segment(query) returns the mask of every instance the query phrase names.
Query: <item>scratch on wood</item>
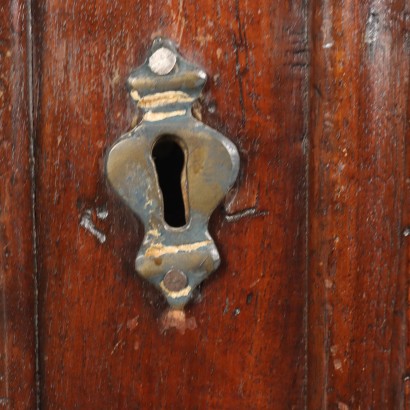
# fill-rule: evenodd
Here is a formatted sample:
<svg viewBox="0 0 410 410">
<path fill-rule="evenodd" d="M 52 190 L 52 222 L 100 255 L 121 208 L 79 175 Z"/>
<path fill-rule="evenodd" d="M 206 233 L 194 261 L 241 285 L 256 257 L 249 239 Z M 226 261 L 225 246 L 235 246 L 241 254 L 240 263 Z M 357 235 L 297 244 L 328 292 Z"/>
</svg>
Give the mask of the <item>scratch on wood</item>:
<svg viewBox="0 0 410 410">
<path fill-rule="evenodd" d="M 2 291 L 1 296 L 2 324 L 2 337 L 5 342 L 8 338 L 7 319 L 7 310 L 6 297 L 5 274 L 3 273 L 1 280 L 2 285 L 0 290 Z M 2 355 L 0 352 L 0 357 L 3 356 L 3 360 L 2 361 L 5 369 L 1 369 L 4 374 L 3 378 L 4 382 L 3 384 L 5 392 L 8 397 L 9 393 L 9 368 L 8 370 L 9 362 L 8 358 L 9 354 L 8 349 L 8 344 L 3 342 L 3 349 Z M 0 398 L 0 405 L 2 402 L 2 400 L 8 400 L 5 398 Z"/>
<path fill-rule="evenodd" d="M 6 406 L 10 405 L 10 400 L 6 397 L 1 397 L 0 400 L 0 406 Z"/>
<path fill-rule="evenodd" d="M 80 226 L 81 226 L 93 235 L 101 244 L 105 243 L 106 239 L 106 235 L 96 228 L 91 218 L 91 213 L 90 211 L 86 211 L 84 215 L 81 217 Z"/>
<path fill-rule="evenodd" d="M 133 330 L 138 327 L 139 321 L 139 317 L 138 315 L 132 319 L 128 320 L 127 322 L 127 326 L 128 330 Z"/>
<path fill-rule="evenodd" d="M 368 44 L 372 44 L 376 42 L 379 34 L 380 28 L 380 22 L 378 14 L 373 11 L 371 11 L 368 19 L 366 24 L 365 39 L 365 43 Z"/>
<path fill-rule="evenodd" d="M 236 68 L 236 73 L 238 82 L 239 100 L 240 105 L 241 109 L 241 124 L 242 128 L 245 127 L 246 121 L 246 116 L 245 97 L 243 79 L 243 69 L 241 63 L 240 54 L 243 50 L 245 53 L 245 62 L 244 66 L 247 67 L 249 63 L 248 58 L 248 46 L 246 34 L 246 29 L 241 20 L 239 0 L 235 0 L 235 16 L 238 26 L 238 36 L 234 35 L 234 49 Z"/>
<path fill-rule="evenodd" d="M 223 312 L 224 316 L 227 312 L 228 314 L 229 308 L 229 298 L 226 298 L 225 306 Z"/>
<path fill-rule="evenodd" d="M 261 278 L 259 278 L 253 282 L 252 283 L 249 287 L 250 289 L 256 286 L 261 280 Z"/>
<path fill-rule="evenodd" d="M 225 219 L 229 222 L 235 222 L 246 217 L 256 217 L 265 216 L 269 214 L 269 212 L 267 211 L 259 211 L 255 208 L 253 207 L 238 212 L 233 214 L 227 214 L 225 215 Z"/>
<path fill-rule="evenodd" d="M 168 330 L 174 328 L 180 333 L 184 335 L 186 330 L 193 330 L 197 328 L 197 324 L 195 318 L 191 317 L 187 318 L 185 313 L 183 310 L 179 310 L 169 309 L 163 313 L 160 319 L 160 325 L 161 333 L 165 333 Z"/>
<path fill-rule="evenodd" d="M 107 218 L 109 214 L 108 210 L 104 208 L 98 208 L 96 211 L 96 215 L 98 219 L 104 220 L 107 219 Z"/>
<path fill-rule="evenodd" d="M 178 34 L 179 43 L 181 43 L 186 23 L 186 20 L 184 14 L 184 0 L 179 0 L 178 13 L 177 21 L 176 25 Z"/>
<path fill-rule="evenodd" d="M 407 372 L 403 379 L 404 381 L 404 392 L 403 390 L 404 396 L 404 405 L 406 410 L 409 410 L 410 408 L 410 377 L 408 373 Z"/>
<path fill-rule="evenodd" d="M 333 48 L 334 42 L 332 34 L 333 28 L 332 19 L 333 11 L 331 6 L 325 8 L 322 25 L 321 29 L 323 40 L 323 46 L 322 44 L 323 49 Z"/>
<path fill-rule="evenodd" d="M 342 369 L 342 364 L 341 360 L 337 359 L 336 358 L 333 362 L 335 369 L 341 371 Z"/>
<path fill-rule="evenodd" d="M 113 355 L 120 346 L 123 341 L 124 340 L 121 340 L 117 342 L 114 347 L 112 351 L 111 350 L 111 355 Z"/>
</svg>

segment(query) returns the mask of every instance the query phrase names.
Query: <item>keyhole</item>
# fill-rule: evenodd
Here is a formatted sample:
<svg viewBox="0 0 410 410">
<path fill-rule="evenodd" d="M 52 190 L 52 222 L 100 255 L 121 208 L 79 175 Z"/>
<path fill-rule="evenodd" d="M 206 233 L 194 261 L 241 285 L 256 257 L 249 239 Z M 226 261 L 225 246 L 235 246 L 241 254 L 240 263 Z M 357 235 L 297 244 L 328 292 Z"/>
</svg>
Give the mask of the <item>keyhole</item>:
<svg viewBox="0 0 410 410">
<path fill-rule="evenodd" d="M 186 211 L 184 199 L 186 196 L 185 171 L 185 157 L 184 152 L 180 146 L 176 141 L 174 137 L 166 135 L 160 138 L 156 143 L 153 149 L 152 154 L 156 169 L 159 185 L 162 193 L 163 201 L 164 219 L 167 224 L 172 227 L 181 227 L 186 225 Z"/>
</svg>

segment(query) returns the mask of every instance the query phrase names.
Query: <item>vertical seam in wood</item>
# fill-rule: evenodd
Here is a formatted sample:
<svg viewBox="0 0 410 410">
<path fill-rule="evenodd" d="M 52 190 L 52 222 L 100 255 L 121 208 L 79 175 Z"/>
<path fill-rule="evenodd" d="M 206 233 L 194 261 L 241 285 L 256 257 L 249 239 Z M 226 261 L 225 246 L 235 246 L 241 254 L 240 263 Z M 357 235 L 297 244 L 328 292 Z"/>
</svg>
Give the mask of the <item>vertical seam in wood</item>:
<svg viewBox="0 0 410 410">
<path fill-rule="evenodd" d="M 33 58 L 33 46 L 32 23 L 32 4 L 31 0 L 26 0 L 27 18 L 27 68 L 28 88 L 29 102 L 28 100 L 29 114 L 30 161 L 31 189 L 31 201 L 32 223 L 33 260 L 34 290 L 34 316 L 35 338 L 35 371 L 36 393 L 36 409 L 40 410 L 40 383 L 39 360 L 39 344 L 38 311 L 38 273 L 37 250 L 36 215 L 36 190 L 35 159 L 34 140 L 35 142 L 34 127 L 34 96 L 33 85 L 34 81 Z"/>
<path fill-rule="evenodd" d="M 308 55 L 308 66 L 306 73 L 304 97 L 305 113 L 305 133 L 303 143 L 304 143 L 305 167 L 305 248 L 305 309 L 304 313 L 305 317 L 304 322 L 305 352 L 305 363 L 304 386 L 303 386 L 305 401 L 305 410 L 308 408 L 308 390 L 309 380 L 308 375 L 309 357 L 308 353 L 309 345 L 309 318 L 308 314 L 309 310 L 309 239 L 309 190 L 310 184 L 309 180 L 310 162 L 310 110 L 311 106 L 310 101 L 310 84 L 312 67 L 311 63 L 312 41 L 312 33 L 313 27 L 311 7 L 312 1 L 306 0 L 305 5 L 306 14 L 305 19 L 305 25 L 306 39 L 309 52 Z"/>
<path fill-rule="evenodd" d="M 311 205 L 313 200 L 311 192 L 312 176 L 315 171 L 312 155 L 313 155 L 314 133 L 312 119 L 312 112 L 317 97 L 314 91 L 314 81 L 317 69 L 317 62 L 314 58 L 316 36 L 320 28 L 316 27 L 314 21 L 316 11 L 322 6 L 319 0 L 311 0 L 309 3 L 309 47 L 310 51 L 308 93 L 308 135 L 309 135 L 307 155 L 307 203 L 306 210 L 307 228 L 306 232 L 307 238 L 306 248 L 307 252 L 306 260 L 307 266 L 307 331 L 306 336 L 307 342 L 307 390 L 306 395 L 307 409 L 311 404 L 312 396 L 316 395 L 320 396 L 320 410 L 327 410 L 327 392 L 329 380 L 328 364 L 329 360 L 327 335 L 329 331 L 327 320 L 327 310 L 325 305 L 320 315 L 323 315 L 322 342 L 323 359 L 320 360 L 323 373 L 321 376 L 323 384 L 320 390 L 317 390 L 317 383 L 312 387 L 313 377 L 309 378 L 310 370 L 312 364 L 311 341 L 311 326 L 313 322 L 310 311 L 312 305 L 311 301 L 312 279 L 317 272 L 312 270 L 310 256 L 312 239 L 310 234 L 311 224 L 310 210 L 314 208 Z M 326 289 L 324 289 L 324 298 L 326 301 Z M 323 1 L 327 5 L 326 0 Z"/>
<path fill-rule="evenodd" d="M 409 165 L 408 161 L 409 143 L 408 137 L 410 130 L 409 123 L 410 85 L 410 81 L 408 78 L 407 90 L 405 113 L 405 117 L 403 157 L 403 165 L 404 169 L 403 182 L 403 195 L 401 203 L 400 227 L 399 231 L 400 239 L 400 272 L 403 272 L 404 290 L 404 304 L 405 310 L 402 321 L 402 332 L 404 363 L 403 376 L 403 381 L 401 387 L 401 405 L 406 410 L 410 410 L 410 389 L 408 343 L 408 326 L 409 328 L 408 318 L 409 302 L 408 304 L 409 292 L 409 261 L 408 257 L 409 253 L 409 244 L 404 233 L 407 228 L 410 214 L 407 205 L 409 202 L 409 196 L 410 192 L 408 188 L 407 179 L 409 176 Z M 408 70 L 408 77 L 410 79 L 410 71 Z"/>
</svg>

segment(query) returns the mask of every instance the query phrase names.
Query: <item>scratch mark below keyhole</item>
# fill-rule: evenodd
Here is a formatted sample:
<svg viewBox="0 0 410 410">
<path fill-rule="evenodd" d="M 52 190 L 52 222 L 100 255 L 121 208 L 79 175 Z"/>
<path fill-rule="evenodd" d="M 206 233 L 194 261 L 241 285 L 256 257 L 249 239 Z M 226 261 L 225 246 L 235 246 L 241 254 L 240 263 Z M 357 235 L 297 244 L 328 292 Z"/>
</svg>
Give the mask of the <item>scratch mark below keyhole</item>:
<svg viewBox="0 0 410 410">
<path fill-rule="evenodd" d="M 269 212 L 267 211 L 259 211 L 254 207 L 246 209 L 233 214 L 227 214 L 225 215 L 225 219 L 229 222 L 235 222 L 243 218 L 248 217 L 256 217 L 265 216 L 269 214 Z"/>
<path fill-rule="evenodd" d="M 102 232 L 96 228 L 91 218 L 91 214 L 90 212 L 86 212 L 81 218 L 80 222 L 80 226 L 81 226 L 93 235 L 101 244 L 105 243 L 106 239 L 106 235 Z"/>
</svg>

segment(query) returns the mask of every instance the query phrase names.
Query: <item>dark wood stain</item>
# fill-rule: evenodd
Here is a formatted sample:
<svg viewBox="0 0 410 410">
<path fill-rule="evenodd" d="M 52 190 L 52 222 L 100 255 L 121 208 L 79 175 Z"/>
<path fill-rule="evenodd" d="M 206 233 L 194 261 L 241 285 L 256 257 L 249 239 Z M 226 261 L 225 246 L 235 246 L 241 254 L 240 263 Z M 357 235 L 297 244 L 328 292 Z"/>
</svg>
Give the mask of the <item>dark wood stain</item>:
<svg viewBox="0 0 410 410">
<path fill-rule="evenodd" d="M 409 409 L 410 342 L 409 331 L 410 150 L 409 145 L 410 2 L 406 0 L 354 0 L 270 1 L 221 0 L 37 1 L 9 0 L 0 5 L 0 353 L 0 408 L 14 409 L 36 408 L 36 348 L 35 317 L 38 303 L 39 408 L 62 409 L 305 409 Z M 125 85 L 130 71 L 141 63 L 154 37 L 162 35 L 175 41 L 186 58 L 201 65 L 210 77 L 197 110 L 204 122 L 236 142 L 241 155 L 241 172 L 236 186 L 211 218 L 211 231 L 221 253 L 222 267 L 204 283 L 187 310 L 187 321 L 177 329 L 169 328 L 180 318 L 166 314 L 167 306 L 159 293 L 134 273 L 134 261 L 142 236 L 142 226 L 108 188 L 102 168 L 105 151 L 139 119 Z M 37 259 L 34 258 L 32 204 L 37 235 Z M 31 175 L 30 141 L 34 141 L 34 180 Z"/>
<path fill-rule="evenodd" d="M 408 117 L 409 52 L 406 48 L 405 19 L 410 3 L 403 1 L 358 2 L 313 1 L 312 18 L 310 96 L 309 228 L 308 233 L 309 260 L 308 333 L 308 408 L 377 409 L 403 409 L 403 377 L 405 369 L 405 328 L 406 290 L 408 275 L 400 260 L 405 245 L 402 221 L 406 167 L 405 152 Z"/>
<path fill-rule="evenodd" d="M 0 408 L 15 409 L 23 409 L 36 408 L 35 318 L 35 273 L 33 251 L 30 146 L 30 132 L 29 53 L 27 25 L 28 11 L 24 1 L 4 1 L 0 6 L 0 336 Z"/>
<path fill-rule="evenodd" d="M 304 314 L 305 304 L 305 159 L 301 142 L 306 132 L 307 105 L 302 92 L 307 88 L 307 52 L 297 53 L 307 45 L 306 8 L 303 2 L 276 4 L 269 2 L 202 1 L 60 2 L 50 0 L 38 3 L 35 10 L 37 73 L 40 79 L 37 130 L 37 200 L 39 271 L 41 401 L 46 408 L 270 408 L 281 402 L 297 408 L 304 407 L 305 360 Z M 240 179 L 230 199 L 213 217 L 212 230 L 222 255 L 223 265 L 201 289 L 200 301 L 191 303 L 186 316 L 195 318 L 197 327 L 182 334 L 174 330 L 161 332 L 161 318 L 166 307 L 160 295 L 135 275 L 133 264 L 142 236 L 141 227 L 108 189 L 101 167 L 103 157 L 109 146 L 130 127 L 136 112 L 125 86 L 129 71 L 141 64 L 153 37 L 159 35 L 168 37 L 177 42 L 183 55 L 203 66 L 210 78 L 202 103 L 203 122 L 221 131 L 236 143 L 243 159 Z M 81 217 L 89 209 L 96 226 L 106 237 L 104 244 L 80 226 Z M 265 213 L 228 223 L 224 218 L 223 207 L 230 215 L 252 207 Z M 108 218 L 100 221 L 95 214 L 98 207 L 107 208 Z M 132 331 L 125 325 L 134 318 L 139 323 Z M 254 303 L 246 304 L 248 292 L 254 293 Z M 282 104 L 290 98 L 293 104 L 290 110 Z"/>
</svg>

